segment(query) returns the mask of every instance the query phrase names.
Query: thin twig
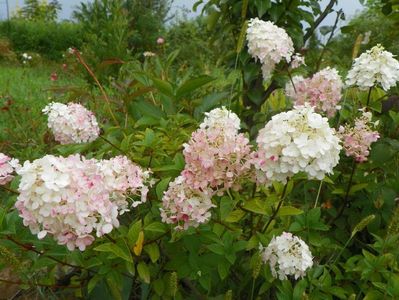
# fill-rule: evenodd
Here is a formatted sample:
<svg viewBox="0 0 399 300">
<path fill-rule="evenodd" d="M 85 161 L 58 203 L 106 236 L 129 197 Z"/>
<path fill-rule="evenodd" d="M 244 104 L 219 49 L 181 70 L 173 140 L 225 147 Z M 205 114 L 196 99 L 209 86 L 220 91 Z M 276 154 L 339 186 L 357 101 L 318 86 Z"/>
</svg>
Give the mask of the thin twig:
<svg viewBox="0 0 399 300">
<path fill-rule="evenodd" d="M 19 195 L 17 194 L 19 194 L 18 191 L 12 189 L 2 185 L 0 185 L 0 189 L 1 188 L 11 193 Z"/>
<path fill-rule="evenodd" d="M 324 57 L 327 46 L 331 40 L 337 27 L 338 23 L 340 17 L 343 12 L 341 8 L 337 13 L 335 21 L 331 31 L 329 37 L 324 45 L 320 56 L 317 62 L 315 71 L 317 72 L 320 68 L 323 57 Z"/>
<path fill-rule="evenodd" d="M 353 160 L 352 170 L 346 191 L 343 204 L 341 206 L 338 213 L 337 214 L 329 223 L 329 225 L 335 222 L 343 213 L 345 209 L 348 204 L 348 200 L 350 189 L 352 185 L 354 173 L 355 173 L 356 165 L 357 165 L 355 160 Z"/>
<path fill-rule="evenodd" d="M 84 66 L 84 67 L 93 79 L 99 88 L 103 96 L 107 103 L 107 107 L 111 116 L 115 123 L 118 127 L 120 126 L 118 121 L 112 111 L 111 106 L 111 102 L 103 87 L 99 81 L 94 73 L 84 60 L 82 56 L 80 54 L 78 50 L 74 50 L 74 53 L 78 60 L 80 64 Z"/>
<path fill-rule="evenodd" d="M 0 278 L 0 282 L 7 283 L 5 284 L 20 285 L 27 285 L 31 287 L 35 287 L 40 286 L 40 287 L 59 288 L 63 288 L 65 289 L 70 288 L 72 289 L 81 288 L 81 286 L 74 285 L 72 286 L 56 285 L 39 283 L 26 282 L 20 281 L 13 281 L 5 279 Z"/>
<path fill-rule="evenodd" d="M 314 25 L 310 27 L 305 34 L 303 39 L 304 43 L 305 44 L 308 39 L 312 36 L 314 32 L 320 24 L 328 15 L 333 7 L 336 3 L 337 0 L 330 0 L 330 1 L 324 10 L 315 21 L 313 24 Z"/>
<path fill-rule="evenodd" d="M 273 214 L 268 221 L 268 222 L 264 227 L 262 230 L 263 233 L 266 232 L 267 229 L 271 223 L 277 215 L 279 211 L 284 200 L 288 184 L 288 182 L 287 182 L 284 187 L 281 197 L 281 198 L 279 202 L 277 207 L 273 213 Z"/>
</svg>

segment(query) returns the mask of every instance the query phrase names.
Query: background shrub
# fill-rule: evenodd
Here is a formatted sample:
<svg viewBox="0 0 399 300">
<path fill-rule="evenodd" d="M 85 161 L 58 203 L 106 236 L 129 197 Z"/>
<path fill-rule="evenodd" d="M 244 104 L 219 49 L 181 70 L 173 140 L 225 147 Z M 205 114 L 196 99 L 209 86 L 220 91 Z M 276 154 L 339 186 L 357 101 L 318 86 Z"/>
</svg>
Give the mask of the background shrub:
<svg viewBox="0 0 399 300">
<path fill-rule="evenodd" d="M 39 53 L 45 58 L 53 60 L 58 60 L 62 58 L 62 54 L 68 47 L 81 47 L 83 42 L 81 25 L 70 22 L 51 23 L 43 21 L 30 21 L 19 19 L 13 19 L 9 21 L 0 22 L 0 37 L 5 38 L 9 40 L 14 51 L 21 52 L 26 52 L 30 51 Z"/>
</svg>

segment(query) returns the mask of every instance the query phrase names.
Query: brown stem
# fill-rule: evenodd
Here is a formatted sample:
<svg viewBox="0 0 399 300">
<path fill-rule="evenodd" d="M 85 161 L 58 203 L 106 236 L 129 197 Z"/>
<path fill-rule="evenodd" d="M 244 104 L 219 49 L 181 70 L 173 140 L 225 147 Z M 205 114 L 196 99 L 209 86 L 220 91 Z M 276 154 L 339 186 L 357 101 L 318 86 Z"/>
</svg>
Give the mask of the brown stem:
<svg viewBox="0 0 399 300">
<path fill-rule="evenodd" d="M 16 240 L 10 236 L 6 236 L 7 240 L 11 241 L 15 244 L 26 250 L 31 251 L 39 255 L 44 255 L 50 259 L 62 265 L 83 270 L 87 270 L 85 268 L 80 266 L 71 264 L 66 262 L 64 262 L 52 256 L 46 255 L 44 254 L 46 253 L 36 250 L 36 249 L 32 247 L 34 246 L 26 245 Z"/>
<path fill-rule="evenodd" d="M 330 1 L 324 10 L 315 21 L 313 24 L 314 25 L 310 27 L 305 34 L 303 39 L 304 43 L 305 44 L 308 39 L 312 36 L 314 32 L 320 24 L 327 16 L 330 12 L 332 8 L 336 3 L 337 0 L 330 0 Z"/>
<path fill-rule="evenodd" d="M 35 287 L 40 286 L 40 287 L 59 288 L 66 288 L 64 289 L 70 288 L 74 289 L 81 288 L 81 286 L 74 285 L 72 286 L 66 286 L 53 284 L 47 284 L 37 283 L 18 281 L 13 281 L 5 279 L 0 278 L 0 282 L 7 283 L 5 284 L 20 285 L 27 285 L 31 287 Z"/>
<path fill-rule="evenodd" d="M 356 165 L 357 165 L 355 160 L 353 160 L 352 170 L 346 191 L 343 204 L 341 206 L 337 214 L 329 223 L 330 224 L 334 223 L 343 213 L 348 204 L 348 200 L 350 189 L 352 185 L 354 173 L 355 173 Z"/>
<path fill-rule="evenodd" d="M 100 135 L 99 137 L 107 143 L 123 154 L 126 156 L 130 156 L 128 154 L 119 147 L 117 146 L 113 143 L 104 137 L 105 136 Z"/>
<path fill-rule="evenodd" d="M 99 81 L 94 73 L 84 60 L 79 51 L 78 50 L 74 50 L 74 53 L 78 60 L 80 64 L 84 66 L 84 67 L 93 79 L 99 88 L 103 96 L 107 103 L 107 107 L 112 118 L 116 125 L 119 127 L 120 125 L 118 121 L 112 111 L 111 106 L 111 102 L 103 87 Z"/>
<path fill-rule="evenodd" d="M 366 105 L 366 109 L 369 105 L 369 104 L 371 96 L 372 88 L 374 87 L 370 87 L 369 89 L 367 101 Z"/>
<path fill-rule="evenodd" d="M 281 197 L 281 198 L 276 209 L 274 211 L 272 215 L 268 221 L 268 222 L 264 227 L 262 230 L 263 233 L 265 233 L 267 229 L 273 220 L 274 220 L 278 213 L 280 208 L 281 208 L 282 204 L 284 200 L 288 184 L 288 182 L 287 182 L 284 187 Z"/>
<path fill-rule="evenodd" d="M 333 27 L 327 40 L 327 41 L 323 47 L 321 54 L 317 62 L 316 67 L 316 72 L 320 69 L 321 63 L 326 51 L 327 47 L 327 46 L 331 40 L 337 27 L 338 23 L 340 17 L 343 12 L 341 8 L 337 13 L 335 21 Z"/>
<path fill-rule="evenodd" d="M 0 185 L 0 189 L 1 188 L 11 193 L 19 195 L 18 191 L 12 189 L 2 185 Z"/>
</svg>

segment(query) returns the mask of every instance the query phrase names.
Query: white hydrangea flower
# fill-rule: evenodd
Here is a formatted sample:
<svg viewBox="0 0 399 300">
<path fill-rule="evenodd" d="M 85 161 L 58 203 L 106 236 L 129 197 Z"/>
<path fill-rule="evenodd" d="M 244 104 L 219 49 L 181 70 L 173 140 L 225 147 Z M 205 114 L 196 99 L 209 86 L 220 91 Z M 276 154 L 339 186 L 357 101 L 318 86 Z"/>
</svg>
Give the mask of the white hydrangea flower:
<svg viewBox="0 0 399 300">
<path fill-rule="evenodd" d="M 270 267 L 273 276 L 282 280 L 286 280 L 287 276 L 294 276 L 295 279 L 301 278 L 305 276 L 307 270 L 313 266 L 313 258 L 308 246 L 303 240 L 298 237 L 284 231 L 279 237 L 274 237 L 266 248 L 260 247 L 261 255 L 263 263 L 268 263 Z"/>
<path fill-rule="evenodd" d="M 249 20 L 247 32 L 248 50 L 250 55 L 261 62 L 263 75 L 265 80 L 269 79 L 274 68 L 277 63 L 284 59 L 288 62 L 291 62 L 291 57 L 294 52 L 293 42 L 284 29 L 280 28 L 269 21 L 263 21 L 256 18 Z"/>
<path fill-rule="evenodd" d="M 240 118 L 233 112 L 227 109 L 224 106 L 220 108 L 216 108 L 209 112 L 205 112 L 205 117 L 203 121 L 200 125 L 200 129 L 224 128 L 227 134 L 236 135 L 240 129 Z"/>
<path fill-rule="evenodd" d="M 52 102 L 43 109 L 43 113 L 48 114 L 48 126 L 52 131 L 56 140 L 62 144 L 93 142 L 100 134 L 100 129 L 93 113 L 81 105 L 76 103 L 68 103 L 67 105 L 60 103 Z"/>
<path fill-rule="evenodd" d="M 253 163 L 256 170 L 257 180 L 261 183 L 267 183 L 270 181 L 279 181 L 285 183 L 288 178 L 299 172 L 305 172 L 310 179 L 323 179 L 326 173 L 331 173 L 334 167 L 338 164 L 341 147 L 340 140 L 336 135 L 335 130 L 329 126 L 328 119 L 314 112 L 314 108 L 307 105 L 303 106 L 295 106 L 293 110 L 275 115 L 259 133 L 256 141 L 258 145 L 258 150 L 253 155 Z"/>
<path fill-rule="evenodd" d="M 396 83 L 399 79 L 399 63 L 390 52 L 384 50 L 384 47 L 378 44 L 355 59 L 352 67 L 347 76 L 346 84 L 349 86 L 357 86 L 361 89 L 368 89 L 379 83 L 385 91 L 396 85 Z"/>
</svg>

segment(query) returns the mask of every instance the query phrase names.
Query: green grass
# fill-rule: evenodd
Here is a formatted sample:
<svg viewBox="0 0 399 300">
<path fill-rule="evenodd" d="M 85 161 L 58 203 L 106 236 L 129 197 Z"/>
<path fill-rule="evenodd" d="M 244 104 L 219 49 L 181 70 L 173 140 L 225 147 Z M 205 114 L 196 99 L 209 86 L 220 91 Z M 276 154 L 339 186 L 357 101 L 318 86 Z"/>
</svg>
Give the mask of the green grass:
<svg viewBox="0 0 399 300">
<path fill-rule="evenodd" d="M 0 152 L 6 153 L 22 160 L 36 158 L 47 152 L 51 138 L 47 131 L 46 119 L 41 111 L 50 101 L 61 101 L 65 96 L 61 95 L 54 97 L 54 92 L 49 89 L 69 85 L 75 85 L 83 82 L 78 79 L 72 78 L 62 72 L 59 66 L 46 66 L 24 67 L 0 65 Z M 58 73 L 60 79 L 55 82 L 50 80 L 50 74 L 55 71 Z M 7 106 L 7 100 L 11 100 L 11 105 Z"/>
</svg>

